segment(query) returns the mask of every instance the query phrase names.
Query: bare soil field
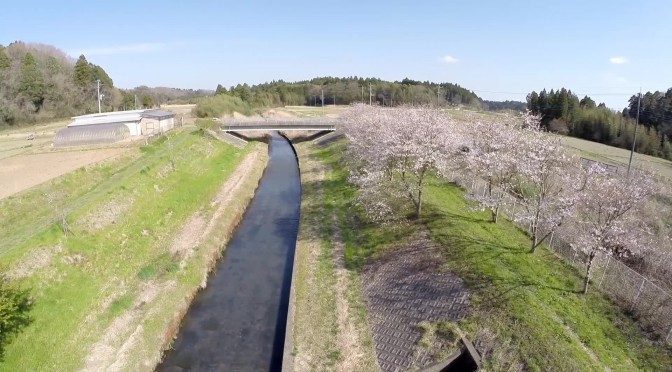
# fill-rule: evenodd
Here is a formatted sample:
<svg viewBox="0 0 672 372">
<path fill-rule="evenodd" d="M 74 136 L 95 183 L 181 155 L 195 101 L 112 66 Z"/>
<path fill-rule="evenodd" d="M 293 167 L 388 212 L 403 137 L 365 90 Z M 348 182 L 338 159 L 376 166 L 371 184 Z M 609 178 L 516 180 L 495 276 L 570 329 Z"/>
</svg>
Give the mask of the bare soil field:
<svg viewBox="0 0 672 372">
<path fill-rule="evenodd" d="M 52 152 L 45 153 L 17 155 L 0 160 L 0 199 L 4 198 L 84 166 L 117 156 L 128 150 L 127 148 L 111 148 L 107 149 L 84 151 Z"/>
</svg>

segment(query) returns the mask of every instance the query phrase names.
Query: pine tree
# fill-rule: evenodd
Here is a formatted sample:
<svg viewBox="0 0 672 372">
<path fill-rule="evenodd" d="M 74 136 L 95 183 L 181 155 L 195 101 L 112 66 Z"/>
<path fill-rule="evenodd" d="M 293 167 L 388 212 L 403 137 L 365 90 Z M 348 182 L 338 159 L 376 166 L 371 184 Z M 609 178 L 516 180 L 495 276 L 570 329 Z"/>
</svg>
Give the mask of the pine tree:
<svg viewBox="0 0 672 372">
<path fill-rule="evenodd" d="M 20 75 L 18 91 L 20 95 L 21 95 L 35 106 L 35 111 L 39 111 L 44 100 L 45 89 L 45 85 L 43 76 L 37 65 L 36 61 L 31 53 L 26 53 L 23 62 Z"/>
<path fill-rule="evenodd" d="M 220 84 L 218 84 L 215 93 L 215 95 L 227 94 L 228 93 L 225 87 Z"/>
<path fill-rule="evenodd" d="M 91 78 L 90 82 L 94 82 L 100 80 L 101 84 L 106 87 L 111 88 L 113 85 L 113 81 L 105 71 L 102 67 L 94 64 L 89 64 L 91 71 Z"/>
<path fill-rule="evenodd" d="M 86 59 L 84 55 L 80 55 L 80 56 L 75 64 L 74 71 L 74 80 L 76 85 L 80 87 L 87 87 L 93 80 L 93 72 L 89 63 Z"/>
</svg>

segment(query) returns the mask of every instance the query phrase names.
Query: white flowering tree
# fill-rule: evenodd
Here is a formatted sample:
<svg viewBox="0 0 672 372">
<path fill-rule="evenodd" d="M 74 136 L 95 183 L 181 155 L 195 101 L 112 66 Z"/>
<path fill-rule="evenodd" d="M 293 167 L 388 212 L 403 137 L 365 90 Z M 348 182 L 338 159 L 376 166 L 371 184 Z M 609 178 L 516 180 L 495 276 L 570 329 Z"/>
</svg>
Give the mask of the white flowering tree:
<svg viewBox="0 0 672 372">
<path fill-rule="evenodd" d="M 583 291 L 587 293 L 589 282 L 591 278 L 594 259 L 598 251 L 617 257 L 624 257 L 645 250 L 652 237 L 649 228 L 639 217 L 638 209 L 644 207 L 646 199 L 654 193 L 654 185 L 650 177 L 645 172 L 638 172 L 636 176 L 628 177 L 611 174 L 599 166 L 593 166 L 587 170 L 585 187 L 576 204 L 576 212 L 572 222 L 572 246 L 584 252 L 588 255 Z"/>
<path fill-rule="evenodd" d="M 386 219 L 398 209 L 400 200 L 405 200 L 412 203 L 417 217 L 421 216 L 423 203 L 423 192 L 427 176 L 436 169 L 446 151 L 446 146 L 454 142 L 446 139 L 452 122 L 444 115 L 436 110 L 424 107 L 416 108 L 407 107 L 391 108 L 383 108 L 361 105 L 355 105 L 341 116 L 341 122 L 349 141 L 349 152 L 356 165 L 349 180 L 360 187 L 359 201 L 364 205 L 370 218 L 374 220 Z"/>
<path fill-rule="evenodd" d="M 517 174 L 511 187 L 512 194 L 517 197 L 523 207 L 521 212 L 516 215 L 516 221 L 524 225 L 529 225 L 531 238 L 531 253 L 535 252 L 538 247 L 571 215 L 581 185 L 578 162 L 568 156 L 558 137 L 542 131 L 539 125 L 539 118 L 528 113 L 524 117 L 524 124 L 518 135 L 518 139 L 521 143 L 518 155 Z"/>
<path fill-rule="evenodd" d="M 505 200 L 505 196 L 511 191 L 512 180 L 516 175 L 521 152 L 520 148 L 524 145 L 520 140 L 520 128 L 516 128 L 512 123 L 496 122 L 485 122 L 477 121 L 468 128 L 468 137 L 470 141 L 466 155 L 467 163 L 467 169 L 473 174 L 485 180 L 488 186 L 486 193 L 472 195 L 471 198 L 479 203 L 482 208 L 490 210 L 493 222 L 497 222 L 500 209 Z"/>
</svg>

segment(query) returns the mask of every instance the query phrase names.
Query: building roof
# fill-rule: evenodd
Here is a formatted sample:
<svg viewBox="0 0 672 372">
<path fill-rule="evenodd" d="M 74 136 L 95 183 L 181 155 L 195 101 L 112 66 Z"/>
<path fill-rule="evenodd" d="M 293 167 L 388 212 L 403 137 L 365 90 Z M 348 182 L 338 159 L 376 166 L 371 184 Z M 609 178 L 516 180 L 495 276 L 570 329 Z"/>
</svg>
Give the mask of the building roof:
<svg viewBox="0 0 672 372">
<path fill-rule="evenodd" d="M 175 114 L 171 112 L 162 110 L 157 110 L 153 109 L 151 110 L 146 110 L 142 113 L 142 117 L 147 117 L 151 118 L 160 119 L 170 118 L 175 116 Z"/>
<path fill-rule="evenodd" d="M 54 137 L 54 146 L 65 146 L 88 145 L 104 143 L 111 143 L 120 141 L 130 136 L 129 128 L 122 123 L 114 123 L 112 124 L 86 125 L 70 126 L 59 130 Z"/>
<path fill-rule="evenodd" d="M 87 125 L 94 125 L 120 123 L 133 123 L 138 122 L 143 118 L 161 119 L 174 117 L 174 113 L 166 111 L 149 109 L 151 110 L 137 110 L 121 111 L 101 113 L 91 114 L 72 117 L 73 122 L 68 125 L 68 127 Z"/>
</svg>

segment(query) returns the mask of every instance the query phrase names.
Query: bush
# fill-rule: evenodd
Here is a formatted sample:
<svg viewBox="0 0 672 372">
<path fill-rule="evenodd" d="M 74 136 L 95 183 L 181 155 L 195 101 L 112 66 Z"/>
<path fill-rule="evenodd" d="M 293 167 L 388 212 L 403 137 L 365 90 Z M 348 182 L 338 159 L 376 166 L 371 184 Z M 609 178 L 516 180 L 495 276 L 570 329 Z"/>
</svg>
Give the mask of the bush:
<svg viewBox="0 0 672 372">
<path fill-rule="evenodd" d="M 230 114 L 237 112 L 246 115 L 252 115 L 252 110 L 249 104 L 234 96 L 224 95 L 218 95 L 216 96 L 206 97 L 199 100 L 193 112 L 198 118 L 217 118 L 223 116 L 221 115 Z"/>
<path fill-rule="evenodd" d="M 15 283 L 8 281 L 5 277 L 0 275 L 0 356 L 4 355 L 4 348 L 22 329 L 32 321 L 29 313 L 32 307 L 32 301 L 29 295 L 29 291 L 20 289 Z"/>
</svg>

